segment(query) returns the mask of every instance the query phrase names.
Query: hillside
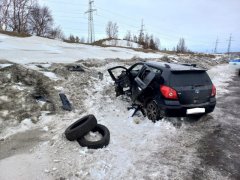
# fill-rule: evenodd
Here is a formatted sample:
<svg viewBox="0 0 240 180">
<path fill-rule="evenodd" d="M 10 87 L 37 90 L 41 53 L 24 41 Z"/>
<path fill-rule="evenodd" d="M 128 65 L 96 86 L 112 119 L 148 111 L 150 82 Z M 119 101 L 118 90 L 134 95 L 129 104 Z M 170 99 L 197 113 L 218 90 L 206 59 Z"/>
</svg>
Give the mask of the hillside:
<svg viewBox="0 0 240 180">
<path fill-rule="evenodd" d="M 125 47 L 132 48 L 142 48 L 140 47 L 142 46 L 137 43 L 125 40 L 113 39 L 111 40 L 109 40 L 103 41 L 102 45 L 103 43 L 103 45 L 112 46 Z"/>
<path fill-rule="evenodd" d="M 126 59 L 130 59 L 134 57 L 149 58 L 161 58 L 163 55 L 159 53 L 147 53 L 135 51 L 131 49 L 120 48 L 114 47 L 101 47 L 88 45 L 76 44 L 71 44 L 63 42 L 59 40 L 53 40 L 34 36 L 22 38 L 16 37 L 0 34 L 0 59 L 6 59 L 18 63 L 41 62 L 48 62 L 69 63 L 74 62 L 78 60 L 97 59 L 101 60 L 106 59 L 115 58 Z"/>
</svg>

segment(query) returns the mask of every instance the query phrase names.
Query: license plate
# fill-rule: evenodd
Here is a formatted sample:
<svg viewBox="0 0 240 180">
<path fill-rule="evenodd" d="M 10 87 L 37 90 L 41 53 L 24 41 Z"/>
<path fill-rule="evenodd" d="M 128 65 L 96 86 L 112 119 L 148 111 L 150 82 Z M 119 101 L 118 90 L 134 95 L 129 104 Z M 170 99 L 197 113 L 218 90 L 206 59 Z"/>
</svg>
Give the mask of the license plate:
<svg viewBox="0 0 240 180">
<path fill-rule="evenodd" d="M 191 109 L 187 109 L 187 114 L 194 114 L 205 113 L 205 108 L 195 108 Z"/>
</svg>

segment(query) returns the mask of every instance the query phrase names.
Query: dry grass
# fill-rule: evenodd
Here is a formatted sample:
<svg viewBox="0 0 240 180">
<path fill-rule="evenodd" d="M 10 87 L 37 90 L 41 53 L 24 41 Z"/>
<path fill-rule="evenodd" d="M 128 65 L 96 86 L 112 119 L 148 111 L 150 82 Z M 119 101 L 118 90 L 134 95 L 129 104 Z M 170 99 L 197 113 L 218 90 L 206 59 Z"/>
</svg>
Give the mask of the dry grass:
<svg viewBox="0 0 240 180">
<path fill-rule="evenodd" d="M 112 46 L 104 45 L 103 42 L 112 40 L 114 38 L 104 38 L 106 39 L 101 39 L 97 41 L 96 41 L 91 45 L 94 45 L 104 47 L 110 47 Z"/>
<path fill-rule="evenodd" d="M 16 37 L 30 37 L 31 35 L 25 33 L 21 33 L 6 31 L 0 30 L 0 34 L 3 34 Z"/>
<path fill-rule="evenodd" d="M 74 42 L 70 40 L 66 39 L 63 39 L 63 43 L 64 42 L 72 44 L 79 44 L 90 45 L 92 44 L 80 42 Z"/>
</svg>

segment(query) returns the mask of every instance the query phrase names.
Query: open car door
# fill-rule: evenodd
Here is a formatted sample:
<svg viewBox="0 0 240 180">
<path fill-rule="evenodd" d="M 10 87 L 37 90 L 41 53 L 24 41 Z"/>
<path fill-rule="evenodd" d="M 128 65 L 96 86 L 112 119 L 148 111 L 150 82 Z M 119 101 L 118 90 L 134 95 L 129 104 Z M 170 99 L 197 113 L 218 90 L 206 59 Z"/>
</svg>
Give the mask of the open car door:
<svg viewBox="0 0 240 180">
<path fill-rule="evenodd" d="M 127 70 L 128 69 L 122 66 L 117 66 L 109 69 L 108 70 L 108 71 L 112 79 L 116 82 L 116 81 L 121 74 L 121 73 L 125 71 L 126 73 Z"/>
<path fill-rule="evenodd" d="M 116 95 L 117 96 L 125 94 L 130 93 L 131 84 L 130 81 L 129 76 L 128 69 L 122 66 L 118 66 L 108 69 L 108 71 L 111 77 L 115 83 L 115 87 Z"/>
<path fill-rule="evenodd" d="M 151 71 L 151 69 L 147 66 L 145 65 L 134 80 L 137 85 L 138 86 L 133 89 L 133 94 L 132 98 L 133 102 L 137 100 L 137 99 L 147 88 L 155 77 L 155 72 Z"/>
</svg>

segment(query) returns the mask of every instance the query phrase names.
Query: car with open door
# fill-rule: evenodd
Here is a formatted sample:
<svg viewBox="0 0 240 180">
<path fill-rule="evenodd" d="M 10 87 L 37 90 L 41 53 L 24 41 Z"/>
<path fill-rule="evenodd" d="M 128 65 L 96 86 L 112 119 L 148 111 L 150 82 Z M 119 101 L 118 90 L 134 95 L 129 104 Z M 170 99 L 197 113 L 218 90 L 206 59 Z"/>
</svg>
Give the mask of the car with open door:
<svg viewBox="0 0 240 180">
<path fill-rule="evenodd" d="M 119 66 L 108 69 L 109 74 L 115 83 L 115 87 L 116 95 L 126 95 L 130 97 L 133 104 L 142 108 L 150 120 L 155 121 L 163 118 L 164 117 L 184 117 L 193 115 L 196 116 L 201 116 L 211 112 L 214 110 L 216 103 L 216 89 L 208 75 L 205 69 L 199 68 L 192 64 L 179 64 L 156 62 L 141 62 L 133 65 L 129 68 Z"/>
</svg>

